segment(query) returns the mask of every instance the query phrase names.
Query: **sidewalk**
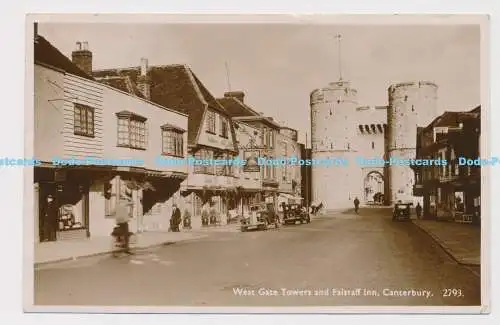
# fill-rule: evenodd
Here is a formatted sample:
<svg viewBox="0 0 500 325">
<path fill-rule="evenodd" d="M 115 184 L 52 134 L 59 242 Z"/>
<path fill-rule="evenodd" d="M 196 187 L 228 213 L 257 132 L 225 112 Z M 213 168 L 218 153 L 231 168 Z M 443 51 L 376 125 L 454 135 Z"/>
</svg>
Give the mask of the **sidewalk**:
<svg viewBox="0 0 500 325">
<path fill-rule="evenodd" d="M 86 239 L 78 240 L 80 239 L 51 242 L 37 243 L 34 250 L 34 264 L 37 265 L 62 261 L 98 255 L 108 254 L 112 252 L 113 245 L 111 236 L 97 236 Z M 184 241 L 202 238 L 208 236 L 195 231 L 173 232 L 155 231 L 157 232 L 145 232 L 137 235 L 137 242 L 134 247 L 141 249 L 151 247 L 164 245 Z"/>
<path fill-rule="evenodd" d="M 460 264 L 471 266 L 480 266 L 481 246 L 481 228 L 477 226 L 452 222 L 443 222 L 431 220 L 412 220 L 415 225 L 416 225 L 426 232 L 454 259 Z"/>
<path fill-rule="evenodd" d="M 234 224 L 230 224 L 215 226 L 211 226 L 203 227 L 199 229 L 190 230 L 186 230 L 195 233 L 217 232 L 240 232 L 240 223 L 232 223 Z"/>
</svg>

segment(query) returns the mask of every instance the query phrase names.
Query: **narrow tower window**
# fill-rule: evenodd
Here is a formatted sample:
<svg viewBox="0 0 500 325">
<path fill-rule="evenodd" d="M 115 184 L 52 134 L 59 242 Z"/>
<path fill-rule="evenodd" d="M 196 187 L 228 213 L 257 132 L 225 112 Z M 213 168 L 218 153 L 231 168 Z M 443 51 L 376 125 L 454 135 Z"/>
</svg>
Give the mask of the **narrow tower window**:
<svg viewBox="0 0 500 325">
<path fill-rule="evenodd" d="M 347 147 L 347 149 L 350 150 L 350 144 L 348 142 Z"/>
<path fill-rule="evenodd" d="M 414 112 L 414 105 L 412 105 L 412 112 Z"/>
<path fill-rule="evenodd" d="M 408 99 L 408 96 L 406 95 L 404 98 L 405 103 Z"/>
<path fill-rule="evenodd" d="M 333 149 L 333 143 L 331 143 L 330 146 L 331 149 Z"/>
<path fill-rule="evenodd" d="M 332 111 L 331 108 L 329 112 L 330 116 L 332 115 Z"/>
<path fill-rule="evenodd" d="M 371 145 L 373 150 L 375 148 L 375 144 L 372 140 L 372 142 Z"/>
</svg>

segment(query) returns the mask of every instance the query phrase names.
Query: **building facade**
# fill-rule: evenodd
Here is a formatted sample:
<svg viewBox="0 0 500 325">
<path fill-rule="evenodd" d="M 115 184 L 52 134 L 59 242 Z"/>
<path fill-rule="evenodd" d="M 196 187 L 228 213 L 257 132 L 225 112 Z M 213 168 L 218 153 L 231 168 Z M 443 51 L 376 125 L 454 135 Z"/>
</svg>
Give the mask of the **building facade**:
<svg viewBox="0 0 500 325">
<path fill-rule="evenodd" d="M 312 159 L 322 159 L 334 157 L 343 162 L 341 169 L 319 166 L 312 169 L 312 200 L 318 203 L 322 202 L 326 209 L 348 208 L 353 206 L 353 202 L 356 197 L 363 203 L 377 203 L 384 199 L 384 203 L 389 205 L 399 200 L 415 201 L 412 191 L 414 182 L 414 175 L 410 167 L 385 164 L 383 160 L 415 157 L 416 151 L 415 135 L 417 126 L 424 125 L 437 115 L 437 86 L 429 82 L 411 82 L 391 85 L 388 90 L 388 106 L 359 106 L 357 90 L 352 87 L 350 81 L 331 82 L 327 87 L 315 90 L 310 94 L 311 116 L 311 131 Z"/>
<path fill-rule="evenodd" d="M 244 149 L 244 158 L 247 162 L 251 162 L 257 159 L 275 159 L 280 153 L 277 139 L 280 135 L 281 126 L 275 122 L 273 118 L 264 116 L 245 103 L 245 93 L 242 91 L 234 91 L 230 92 L 225 92 L 224 97 L 217 99 L 226 109 L 231 115 L 234 122 L 239 124 L 248 126 L 255 131 L 258 138 L 253 137 L 250 145 L 251 149 Z M 244 170 L 253 173 L 257 168 L 260 172 L 260 194 L 252 199 L 255 203 L 263 201 L 274 204 L 275 208 L 278 208 L 278 198 L 281 173 L 280 166 L 274 166 L 263 164 L 259 166 L 252 165 L 251 167 L 247 166 Z M 247 190 L 243 181 L 240 192 L 244 194 Z"/>
<path fill-rule="evenodd" d="M 236 132 L 236 136 L 241 160 L 248 162 L 243 166 L 239 166 L 237 169 L 238 181 L 238 193 L 239 201 L 237 211 L 237 215 L 248 216 L 250 211 L 250 205 L 258 203 L 262 201 L 262 185 L 261 170 L 260 166 L 256 163 L 256 159 L 260 156 L 260 149 L 261 129 L 244 122 L 235 122 Z"/>
<path fill-rule="evenodd" d="M 177 111 L 188 116 L 187 139 L 187 148 L 188 156 L 200 160 L 221 159 L 229 160 L 238 157 L 239 152 L 235 140 L 235 131 L 230 115 L 226 110 L 214 97 L 188 66 L 184 65 L 149 66 L 146 59 L 142 59 L 139 66 L 131 68 L 119 69 L 93 70 L 93 76 L 99 81 L 128 92 L 134 93 L 138 92 L 144 97 L 161 106 L 172 107 Z M 225 223 L 228 211 L 236 208 L 236 179 L 233 166 L 223 165 L 216 166 L 212 163 L 199 165 L 188 164 L 188 177 L 181 183 L 181 190 L 176 196 L 176 202 L 180 207 L 183 215 L 191 214 L 193 228 L 198 228 L 204 225 L 201 218 L 202 208 L 208 206 L 218 218 L 211 223 L 218 225 Z"/>
<path fill-rule="evenodd" d="M 183 144 L 187 127 L 187 116 L 154 104 L 129 93 L 123 92 L 97 81 L 65 56 L 41 36 L 35 35 L 34 95 L 35 133 L 34 153 L 41 163 L 34 168 L 35 225 L 37 242 L 55 239 L 48 238 L 49 214 L 47 207 L 48 196 L 55 198 L 56 240 L 87 238 L 91 236 L 109 236 L 113 228 L 116 208 L 124 199 L 129 205 L 133 231 L 141 231 L 146 228 L 149 221 L 143 218 L 145 211 L 144 202 L 154 205 L 164 203 L 170 196 L 152 199 L 152 192 L 160 193 L 162 189 L 174 190 L 187 175 L 187 170 L 181 166 L 160 166 L 155 163 L 155 157 L 170 153 L 162 151 L 174 137 L 180 144 L 179 153 L 185 155 Z M 83 50 L 81 42 L 73 59 Z M 170 133 L 163 131 L 166 124 Z"/>
<path fill-rule="evenodd" d="M 417 136 L 417 159 L 439 159 L 446 160 L 448 164 L 441 166 L 414 166 L 416 182 L 414 192 L 419 196 L 423 197 L 423 206 L 424 218 L 431 219 L 450 219 L 462 222 L 479 223 L 481 215 L 481 166 L 472 164 L 468 165 L 462 162 L 467 159 L 471 161 L 477 160 L 480 156 L 480 135 L 481 129 L 480 106 L 468 112 L 446 112 L 437 118 L 427 126 L 419 129 Z"/>
<path fill-rule="evenodd" d="M 296 164 L 292 164 L 281 166 L 277 169 L 277 175 L 279 184 L 278 191 L 278 209 L 280 212 L 280 207 L 281 203 L 302 203 L 301 190 L 300 183 L 301 185 L 301 177 L 300 166 L 297 162 Z M 298 134 L 297 130 L 282 126 L 277 134 L 276 157 L 281 158 L 296 158 L 298 162 L 301 158 L 301 152 L 298 142 Z"/>
<path fill-rule="evenodd" d="M 276 158 L 276 137 L 279 132 L 280 126 L 271 118 L 263 116 L 246 116 L 241 117 L 233 117 L 233 120 L 239 122 L 243 122 L 259 130 L 260 140 L 258 138 L 254 153 L 259 155 L 256 158 L 260 168 L 261 180 L 261 199 L 267 203 L 273 203 L 275 208 L 277 208 L 279 183 L 278 178 L 278 171 L 279 167 L 268 163 L 266 163 Z"/>
</svg>

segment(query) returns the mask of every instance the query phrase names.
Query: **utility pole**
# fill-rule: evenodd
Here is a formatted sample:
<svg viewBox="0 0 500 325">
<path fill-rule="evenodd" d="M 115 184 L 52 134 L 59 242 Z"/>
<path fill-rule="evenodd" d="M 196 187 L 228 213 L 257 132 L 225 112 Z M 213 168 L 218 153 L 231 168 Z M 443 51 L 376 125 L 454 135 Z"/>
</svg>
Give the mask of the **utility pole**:
<svg viewBox="0 0 500 325">
<path fill-rule="evenodd" d="M 231 92 L 231 90 L 230 75 L 228 63 L 226 60 L 225 64 L 226 76 L 227 82 L 227 86 L 228 92 Z"/>
<path fill-rule="evenodd" d="M 342 35 L 338 34 L 334 36 L 337 39 L 338 43 L 338 61 L 339 77 L 339 81 L 342 81 L 342 56 L 341 49 Z"/>
</svg>

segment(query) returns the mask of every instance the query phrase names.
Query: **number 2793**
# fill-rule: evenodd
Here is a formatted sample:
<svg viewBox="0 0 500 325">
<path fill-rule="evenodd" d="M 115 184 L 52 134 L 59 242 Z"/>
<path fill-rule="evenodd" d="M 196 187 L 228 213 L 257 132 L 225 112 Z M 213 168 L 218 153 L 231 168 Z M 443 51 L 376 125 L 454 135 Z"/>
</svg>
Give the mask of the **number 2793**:
<svg viewBox="0 0 500 325">
<path fill-rule="evenodd" d="M 461 289 L 442 289 L 442 296 L 445 297 L 455 297 L 459 298 L 460 297 L 464 297 L 463 293 Z"/>
</svg>

